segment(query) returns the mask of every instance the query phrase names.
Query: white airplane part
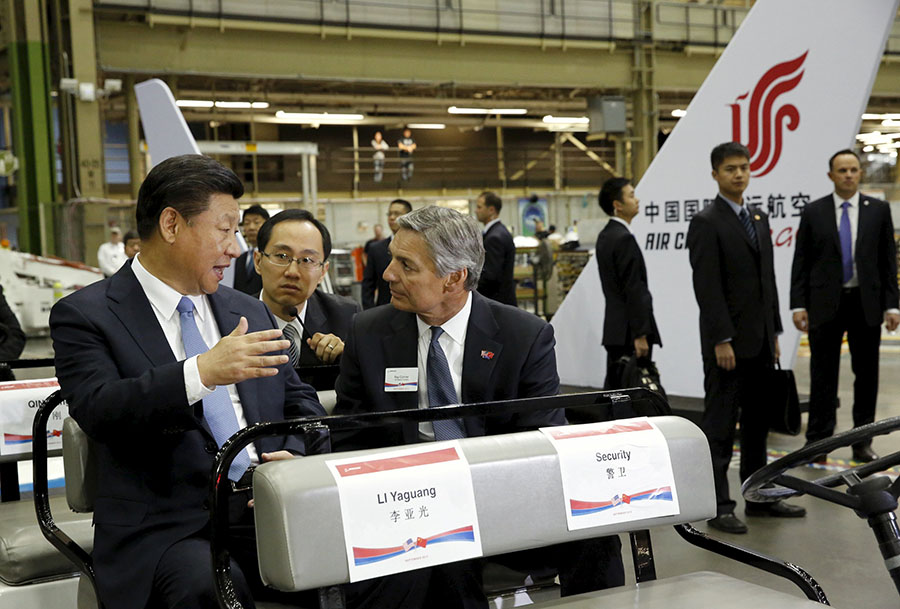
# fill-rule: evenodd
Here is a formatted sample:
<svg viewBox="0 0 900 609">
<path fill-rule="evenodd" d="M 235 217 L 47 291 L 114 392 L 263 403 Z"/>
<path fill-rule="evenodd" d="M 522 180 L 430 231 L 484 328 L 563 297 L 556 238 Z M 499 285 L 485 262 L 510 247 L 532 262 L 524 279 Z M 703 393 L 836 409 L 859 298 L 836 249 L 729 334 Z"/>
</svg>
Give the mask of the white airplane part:
<svg viewBox="0 0 900 609">
<path fill-rule="evenodd" d="M 698 309 L 692 288 L 692 275 L 685 241 L 690 218 L 717 196 L 717 185 L 711 177 L 710 152 L 719 143 L 736 140 L 747 145 L 751 153 L 751 178 L 744 200 L 769 213 L 783 334 L 780 338 L 782 367 L 792 367 L 799 339 L 789 309 L 789 285 L 795 233 L 803 207 L 810 202 L 833 191 L 833 185 L 826 176 L 830 154 L 852 147 L 900 0 L 758 0 L 710 73 L 636 188 L 642 210 L 630 225 L 645 256 L 654 308 L 664 347 L 653 352 L 668 394 L 696 397 L 704 396 Z M 606 355 L 601 343 L 605 303 L 594 261 L 584 269 L 552 321 L 557 336 L 557 362 L 562 383 L 598 387 L 604 383 Z"/>
<path fill-rule="evenodd" d="M 187 125 L 183 115 L 177 106 L 173 94 L 165 82 L 155 78 L 134 85 L 135 91 L 144 133 L 148 146 L 150 158 L 153 166 L 169 158 L 185 154 L 200 154 L 199 148 Z"/>
<path fill-rule="evenodd" d="M 140 117 L 148 147 L 150 159 L 153 166 L 169 158 L 185 154 L 201 154 L 198 144 L 190 131 L 171 91 L 165 82 L 154 78 L 134 85 Z M 219 283 L 230 287 L 234 286 L 234 260 L 231 265 L 225 270 L 223 278 Z M 248 248 L 242 234 L 238 231 L 237 238 L 241 253 Z"/>
</svg>

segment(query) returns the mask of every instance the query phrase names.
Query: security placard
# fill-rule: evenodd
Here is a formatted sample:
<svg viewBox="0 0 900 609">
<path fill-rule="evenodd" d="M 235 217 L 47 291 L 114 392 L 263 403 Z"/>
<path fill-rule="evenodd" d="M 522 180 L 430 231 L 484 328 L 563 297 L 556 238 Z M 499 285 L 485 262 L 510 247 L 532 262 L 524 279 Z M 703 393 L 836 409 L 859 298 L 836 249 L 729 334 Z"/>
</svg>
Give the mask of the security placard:
<svg viewBox="0 0 900 609">
<path fill-rule="evenodd" d="M 354 457 L 326 462 L 338 486 L 346 548 L 351 582 L 483 556 L 471 476 L 468 463 L 456 440 L 385 452 L 363 459 Z"/>
<path fill-rule="evenodd" d="M 573 530 L 678 514 L 679 509 L 672 468 L 666 439 L 652 421 L 645 417 L 609 422 L 540 429 L 553 444 L 559 458 L 568 529 Z"/>
<path fill-rule="evenodd" d="M 27 454 L 32 452 L 32 428 L 36 410 L 50 394 L 60 388 L 56 378 L 23 381 L 0 382 L 0 455 Z M 62 422 L 68 415 L 67 405 L 63 402 L 54 411 L 48 421 L 47 430 L 48 450 L 62 449 Z"/>
</svg>

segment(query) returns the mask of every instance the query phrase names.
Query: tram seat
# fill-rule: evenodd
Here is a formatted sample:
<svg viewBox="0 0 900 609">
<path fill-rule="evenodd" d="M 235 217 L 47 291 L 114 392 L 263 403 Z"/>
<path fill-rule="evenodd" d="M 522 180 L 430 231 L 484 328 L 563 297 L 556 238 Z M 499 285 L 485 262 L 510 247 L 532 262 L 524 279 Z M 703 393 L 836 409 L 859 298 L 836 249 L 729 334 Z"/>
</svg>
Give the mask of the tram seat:
<svg viewBox="0 0 900 609">
<path fill-rule="evenodd" d="M 561 542 L 705 520 L 716 515 L 716 501 L 707 439 L 693 423 L 679 417 L 656 417 L 654 421 L 667 438 L 680 510 L 680 514 L 573 531 L 568 530 L 561 500 L 563 495 L 558 456 L 542 432 L 535 431 L 497 436 L 467 438 L 460 441 L 471 471 L 483 552 L 487 556 L 551 545 Z M 262 464 L 253 475 L 260 571 L 264 583 L 282 591 L 293 591 L 332 586 L 350 581 L 337 484 L 325 463 L 336 455 L 316 455 L 294 460 Z M 713 572 L 699 572 L 540 603 L 540 607 L 574 609 L 621 606 L 639 609 L 669 609 L 724 606 L 734 609 L 765 607 L 788 609 L 822 606 L 801 596 L 789 594 Z M 341 453 L 340 457 L 371 457 L 390 448 Z"/>
</svg>

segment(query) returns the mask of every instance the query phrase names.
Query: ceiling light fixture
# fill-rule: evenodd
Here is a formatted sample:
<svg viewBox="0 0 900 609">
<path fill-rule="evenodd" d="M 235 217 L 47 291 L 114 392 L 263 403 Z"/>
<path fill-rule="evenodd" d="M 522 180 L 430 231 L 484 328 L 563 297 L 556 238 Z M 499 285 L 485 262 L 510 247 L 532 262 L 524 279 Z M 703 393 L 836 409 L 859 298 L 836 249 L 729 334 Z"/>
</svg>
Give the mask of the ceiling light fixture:
<svg viewBox="0 0 900 609">
<path fill-rule="evenodd" d="M 178 107 L 195 108 L 210 108 L 214 106 L 214 102 L 211 100 L 195 100 L 184 99 L 175 101 Z"/>
<path fill-rule="evenodd" d="M 569 125 L 582 124 L 589 124 L 590 121 L 588 117 L 559 117 L 551 115 L 545 115 L 542 120 L 545 124 Z"/>
<path fill-rule="evenodd" d="M 269 103 L 267 102 L 229 101 L 216 101 L 214 106 L 218 108 L 229 109 L 265 109 L 269 107 Z"/>
<path fill-rule="evenodd" d="M 861 116 L 863 120 L 900 120 L 900 113 L 865 113 Z"/>
<path fill-rule="evenodd" d="M 671 114 L 673 117 L 680 118 L 685 116 L 686 115 L 686 111 L 687 110 L 678 108 L 679 109 L 676 109 L 672 110 Z"/>
<path fill-rule="evenodd" d="M 289 122 L 301 124 L 339 124 L 360 121 L 366 117 L 362 114 L 348 113 L 309 113 L 287 112 L 278 110 L 275 114 L 276 118 Z"/>
<path fill-rule="evenodd" d="M 450 106 L 447 113 L 461 115 L 523 115 L 527 114 L 527 109 L 521 108 L 486 108 L 464 107 Z"/>
<path fill-rule="evenodd" d="M 441 130 L 446 128 L 446 125 L 441 123 L 411 123 L 405 126 L 410 129 L 431 130 Z"/>
</svg>

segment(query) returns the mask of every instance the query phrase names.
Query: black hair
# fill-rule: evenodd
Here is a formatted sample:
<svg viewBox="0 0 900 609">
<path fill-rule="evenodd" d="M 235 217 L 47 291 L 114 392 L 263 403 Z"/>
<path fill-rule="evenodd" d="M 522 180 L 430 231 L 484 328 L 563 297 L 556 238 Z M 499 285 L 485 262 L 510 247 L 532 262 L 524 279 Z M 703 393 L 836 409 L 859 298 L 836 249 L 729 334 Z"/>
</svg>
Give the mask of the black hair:
<svg viewBox="0 0 900 609">
<path fill-rule="evenodd" d="M 395 204 L 399 204 L 405 207 L 406 211 L 405 213 L 409 213 L 413 210 L 411 203 L 406 200 L 398 198 L 393 200 L 389 205 L 389 207 Z"/>
<path fill-rule="evenodd" d="M 829 171 L 833 171 L 833 163 L 835 159 L 839 156 L 847 154 L 854 156 L 860 162 L 860 158 L 856 152 L 850 149 L 844 149 L 835 153 L 830 157 L 829 162 Z"/>
<path fill-rule="evenodd" d="M 622 177 L 614 177 L 607 180 L 601 188 L 598 198 L 599 205 L 607 215 L 614 216 L 615 212 L 614 201 L 624 202 L 622 196 L 622 192 L 625 186 L 631 183 L 630 179 Z"/>
<path fill-rule="evenodd" d="M 491 191 L 484 191 L 478 197 L 484 199 L 485 206 L 494 208 L 499 215 L 502 208 L 502 199 L 495 193 Z"/>
<path fill-rule="evenodd" d="M 140 239 L 140 237 L 137 232 L 138 231 L 132 230 L 128 230 L 123 237 L 123 241 L 126 245 L 128 241 L 136 239 Z"/>
<path fill-rule="evenodd" d="M 167 159 L 154 167 L 144 180 L 140 188 L 136 208 L 137 231 L 142 239 L 150 239 L 156 231 L 161 213 L 167 207 L 171 207 L 187 220 L 207 210 L 212 196 L 216 194 L 228 194 L 237 199 L 243 195 L 244 189 L 240 180 L 234 172 L 217 161 L 203 155 L 182 155 Z"/>
<path fill-rule="evenodd" d="M 725 142 L 714 147 L 711 153 L 711 161 L 712 169 L 716 171 L 726 158 L 735 157 L 743 157 L 750 161 L 750 153 L 748 148 L 739 142 Z"/>
<path fill-rule="evenodd" d="M 264 220 L 268 220 L 270 216 L 269 212 L 261 206 L 257 204 L 253 204 L 245 210 L 244 210 L 242 218 L 242 223 L 246 221 L 247 215 L 256 215 L 261 216 Z"/>
<path fill-rule="evenodd" d="M 260 252 L 265 251 L 271 236 L 274 226 L 279 223 L 285 221 L 304 221 L 313 224 L 321 234 L 323 247 L 323 262 L 327 260 L 331 252 L 332 246 L 330 234 L 326 227 L 307 210 L 303 209 L 287 209 L 276 214 L 265 222 L 260 228 L 257 237 L 257 246 Z"/>
</svg>

